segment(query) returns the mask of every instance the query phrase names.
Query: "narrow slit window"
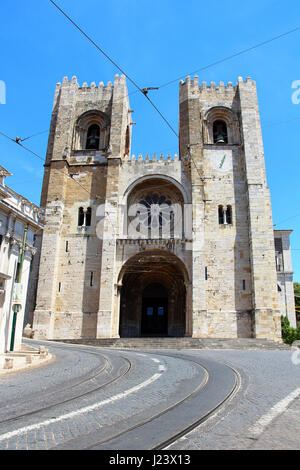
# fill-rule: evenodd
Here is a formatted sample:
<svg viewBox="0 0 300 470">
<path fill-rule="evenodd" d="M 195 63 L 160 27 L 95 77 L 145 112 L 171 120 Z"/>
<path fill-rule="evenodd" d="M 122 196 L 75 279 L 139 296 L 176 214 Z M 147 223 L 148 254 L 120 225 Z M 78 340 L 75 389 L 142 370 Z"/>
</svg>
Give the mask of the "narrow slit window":
<svg viewBox="0 0 300 470">
<path fill-rule="evenodd" d="M 84 224 L 84 212 L 83 207 L 80 207 L 78 211 L 78 226 L 83 226 Z"/>
<path fill-rule="evenodd" d="M 232 224 L 232 210 L 231 206 L 227 206 L 226 211 L 226 223 L 228 224 Z"/>
<path fill-rule="evenodd" d="M 244 280 L 242 282 L 244 292 L 246 289 L 246 281 Z"/>
<path fill-rule="evenodd" d="M 18 262 L 17 265 L 15 277 L 15 282 L 19 282 L 18 281 L 20 270 L 20 262 Z"/>
<path fill-rule="evenodd" d="M 66 245 L 65 250 L 67 253 L 69 250 L 69 246 L 68 241 L 66 241 Z"/>
<path fill-rule="evenodd" d="M 218 215 L 219 223 L 220 225 L 224 224 L 224 211 L 223 206 L 219 206 L 218 209 Z"/>
<path fill-rule="evenodd" d="M 88 209 L 87 207 L 86 216 L 86 226 L 91 226 L 91 213 L 92 215 L 91 207 L 89 207 Z"/>
<path fill-rule="evenodd" d="M 92 288 L 93 284 L 93 274 L 95 273 L 91 272 L 90 273 L 90 285 Z"/>
</svg>

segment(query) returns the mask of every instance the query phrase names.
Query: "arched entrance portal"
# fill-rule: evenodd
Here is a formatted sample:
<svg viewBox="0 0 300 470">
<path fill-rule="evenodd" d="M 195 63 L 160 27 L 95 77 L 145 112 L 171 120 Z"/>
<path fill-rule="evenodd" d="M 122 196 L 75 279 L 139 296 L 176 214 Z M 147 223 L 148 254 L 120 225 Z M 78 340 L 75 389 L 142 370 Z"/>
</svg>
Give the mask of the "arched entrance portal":
<svg viewBox="0 0 300 470">
<path fill-rule="evenodd" d="M 154 250 L 141 252 L 129 259 L 122 268 L 119 279 L 119 285 L 122 283 L 120 303 L 120 324 L 119 333 L 121 337 L 160 336 L 184 336 L 186 320 L 186 292 L 185 283 L 187 276 L 183 263 L 173 254 L 162 250 Z"/>
</svg>

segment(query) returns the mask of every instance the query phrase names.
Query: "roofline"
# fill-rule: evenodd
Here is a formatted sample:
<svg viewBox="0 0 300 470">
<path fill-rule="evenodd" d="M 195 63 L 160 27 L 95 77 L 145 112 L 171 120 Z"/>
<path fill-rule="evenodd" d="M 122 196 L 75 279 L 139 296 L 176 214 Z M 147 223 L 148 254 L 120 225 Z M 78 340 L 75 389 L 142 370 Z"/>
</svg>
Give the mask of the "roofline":
<svg viewBox="0 0 300 470">
<path fill-rule="evenodd" d="M 14 212 L 23 220 L 28 224 L 35 227 L 35 228 L 42 229 L 45 227 L 37 221 L 28 216 L 22 212 L 18 209 L 6 202 L 7 201 L 0 200 L 0 208 L 1 206 L 1 205 L 8 209 L 12 212 Z"/>
<path fill-rule="evenodd" d="M 277 229 L 273 229 L 274 232 L 287 232 L 291 233 L 294 231 L 291 229 L 281 229 L 283 230 Z"/>
</svg>

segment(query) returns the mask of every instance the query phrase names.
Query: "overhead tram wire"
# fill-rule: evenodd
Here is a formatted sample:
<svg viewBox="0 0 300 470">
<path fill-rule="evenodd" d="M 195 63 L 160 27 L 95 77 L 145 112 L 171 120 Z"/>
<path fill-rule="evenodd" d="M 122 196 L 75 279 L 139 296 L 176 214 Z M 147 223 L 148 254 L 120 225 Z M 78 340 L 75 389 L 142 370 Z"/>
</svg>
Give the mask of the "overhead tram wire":
<svg viewBox="0 0 300 470">
<path fill-rule="evenodd" d="M 147 95 L 145 87 L 144 89 L 140 88 L 134 80 L 122 70 L 122 68 L 118 66 L 114 60 L 110 58 L 108 54 L 105 53 L 101 47 L 76 24 L 54 1 L 50 0 L 50 1 L 74 26 L 77 29 L 95 46 L 97 50 L 103 54 L 123 75 L 125 75 L 130 82 L 142 93 L 154 108 L 165 122 L 178 139 L 179 137 L 177 133 L 166 118 L 162 114 L 157 107 Z"/>
<path fill-rule="evenodd" d="M 128 79 L 148 100 L 151 104 L 156 110 L 171 129 L 174 134 L 178 137 L 177 133 L 172 127 L 168 121 L 157 108 L 147 95 L 144 90 L 148 89 L 142 89 L 137 85 L 135 81 L 128 76 L 108 55 L 89 37 L 69 16 L 52 0 L 49 1 L 73 24 L 94 46 L 116 67 L 121 73 L 125 75 Z M 198 69 L 188 74 L 191 75 L 207 69 L 224 62 L 249 52 L 288 35 L 300 30 L 300 26 L 299 26 L 283 33 L 261 42 L 255 45 L 245 49 L 219 60 Z M 155 88 L 150 87 L 149 89 L 159 89 L 167 86 L 178 81 L 186 76 L 187 74 L 181 76 L 162 84 Z M 133 92 L 132 94 L 137 92 Z"/>
<path fill-rule="evenodd" d="M 146 88 L 142 89 L 137 85 L 135 81 L 128 76 L 93 40 L 59 7 L 53 0 L 49 1 L 81 32 L 96 48 L 100 52 L 124 75 L 128 78 L 128 79 L 146 98 L 165 122 L 179 140 L 179 135 L 174 129 L 169 122 L 152 101 L 147 95 Z M 255 45 L 251 47 L 238 52 L 208 65 L 190 73 L 196 73 L 233 58 L 246 53 L 273 41 L 277 40 L 299 30 L 300 30 L 300 26 L 262 42 Z M 34 152 L 27 148 L 18 141 L 11 138 L 2 133 L 0 133 L 19 145 L 28 151 L 42 160 L 45 161 L 44 159 Z M 197 172 L 202 180 L 203 179 L 192 156 L 188 145 L 187 149 L 191 160 L 194 164 Z M 181 77 L 173 80 L 161 85 L 155 89 L 158 89 L 164 87 L 179 80 L 182 76 Z M 77 181 L 71 178 L 84 189 Z M 32 135 L 27 138 L 33 137 Z"/>
<path fill-rule="evenodd" d="M 109 55 L 104 52 L 102 48 L 91 39 L 67 14 L 52 0 L 49 1 L 73 24 L 73 26 L 77 29 L 95 46 L 97 50 L 103 54 L 119 71 L 128 78 L 128 79 L 146 98 L 158 113 L 179 140 L 179 135 L 174 129 L 169 122 L 152 101 L 147 95 L 145 91 L 147 89 L 142 89 L 137 85 L 135 81 L 128 76 L 116 63 L 116 62 L 109 57 Z M 271 42 L 277 40 L 295 32 L 300 30 L 300 26 L 281 34 L 250 47 L 229 56 L 214 62 L 191 73 L 195 73 L 206 69 L 226 61 L 255 49 Z M 177 78 L 159 86 L 157 89 L 164 87 L 179 80 L 182 76 L 179 78 Z M 196 164 L 193 159 L 190 151 L 188 145 L 187 147 L 190 158 L 193 162 L 198 173 L 201 179 L 202 179 Z"/>
<path fill-rule="evenodd" d="M 21 139 L 17 140 L 19 138 L 14 139 L 8 136 L 2 132 L 0 130 L 0 134 L 10 140 L 18 145 L 35 156 L 43 161 L 46 161 L 41 156 L 34 152 L 30 149 L 26 147 L 22 144 L 21 145 L 20 140 Z"/>
<path fill-rule="evenodd" d="M 162 88 L 170 85 L 187 76 L 187 75 L 191 75 L 207 69 L 220 64 L 224 62 L 249 52 L 265 45 L 300 30 L 300 26 L 293 29 L 281 34 L 259 43 L 255 45 L 223 58 L 189 73 L 176 78 L 160 85 L 158 88 Z"/>
<path fill-rule="evenodd" d="M 133 79 L 132 79 L 106 54 L 99 45 L 94 42 L 68 15 L 52 0 L 49 1 L 74 25 L 74 27 L 77 29 L 95 46 L 97 50 L 101 52 L 120 72 L 127 77 L 130 82 L 137 88 L 137 90 L 141 92 L 158 113 L 178 139 L 179 141 L 179 135 L 174 129 L 169 122 L 152 101 L 147 95 L 146 89 L 141 89 L 136 83 Z M 195 166 L 196 170 L 201 178 L 198 168 L 191 155 L 189 148 L 187 147 L 190 158 L 193 162 Z"/>
<path fill-rule="evenodd" d="M 17 140 L 10 137 L 6 134 L 1 131 L 0 130 L 0 135 L 4 136 L 4 137 L 22 147 L 27 151 L 34 155 L 40 159 L 45 162 L 45 159 L 31 150 L 17 142 Z M 90 192 L 73 177 L 74 175 L 69 174 L 68 176 L 77 184 L 90 196 Z M 298 216 L 300 215 L 300 213 L 298 213 L 278 223 L 273 225 L 274 226 L 279 225 L 285 221 Z M 106 212 L 107 216 L 108 214 L 109 221 L 113 227 L 114 229 L 114 226 L 110 218 L 108 213 Z M 198 171 L 198 169 L 192 157 L 191 158 L 195 166 L 197 171 Z M 292 248 L 293 251 L 299 251 L 300 249 L 296 248 Z M 103 197 L 99 199 L 106 200 Z M 201 175 L 198 173 L 201 179 L 202 179 Z"/>
<path fill-rule="evenodd" d="M 26 140 L 30 139 L 34 137 L 42 134 L 50 132 L 49 131 L 49 129 L 42 131 L 29 136 L 25 138 L 21 139 L 20 139 L 23 143 Z"/>
<path fill-rule="evenodd" d="M 0 131 L 0 134 L 8 139 L 13 142 L 20 146 L 25 150 L 29 152 L 44 162 L 46 161 L 45 159 L 30 149 L 22 145 L 19 140 L 16 140 L 19 138 L 14 139 L 10 137 L 6 134 Z M 68 174 L 71 180 L 78 184 L 90 197 L 90 192 L 73 177 L 75 175 Z M 111 224 L 114 230 L 115 230 L 115 228 L 111 220 L 108 212 L 105 212 L 108 216 L 109 221 Z M 98 196 L 98 199 L 103 199 L 101 200 L 105 201 L 105 198 Z"/>
<path fill-rule="evenodd" d="M 186 73 L 175 79 L 173 79 L 158 86 L 156 89 L 160 89 L 164 87 L 168 86 L 184 78 L 188 75 L 192 75 L 199 72 L 206 70 L 214 66 L 225 62 L 263 46 L 267 44 L 282 38 L 288 35 L 300 30 L 300 25 L 298 27 L 276 36 L 269 39 L 261 42 L 255 45 L 223 58 L 211 63 L 196 70 L 192 72 Z M 128 94 L 128 96 L 132 94 L 137 93 L 137 91 Z M 271 127 L 273 124 L 270 125 L 266 127 Z M 273 125 L 277 125 L 276 123 Z"/>
</svg>

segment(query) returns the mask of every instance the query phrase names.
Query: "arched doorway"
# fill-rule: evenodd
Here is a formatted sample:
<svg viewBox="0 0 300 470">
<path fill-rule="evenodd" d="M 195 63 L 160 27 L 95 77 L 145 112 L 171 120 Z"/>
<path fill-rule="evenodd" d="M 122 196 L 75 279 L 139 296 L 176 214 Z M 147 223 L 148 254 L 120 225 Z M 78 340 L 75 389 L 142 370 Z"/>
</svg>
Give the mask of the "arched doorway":
<svg viewBox="0 0 300 470">
<path fill-rule="evenodd" d="M 187 273 L 181 260 L 171 253 L 164 250 L 148 250 L 133 256 L 125 264 L 120 272 L 119 285 L 121 284 L 120 311 L 120 326 L 119 331 L 120 337 L 163 336 L 184 336 L 186 329 L 186 289 Z"/>
</svg>

